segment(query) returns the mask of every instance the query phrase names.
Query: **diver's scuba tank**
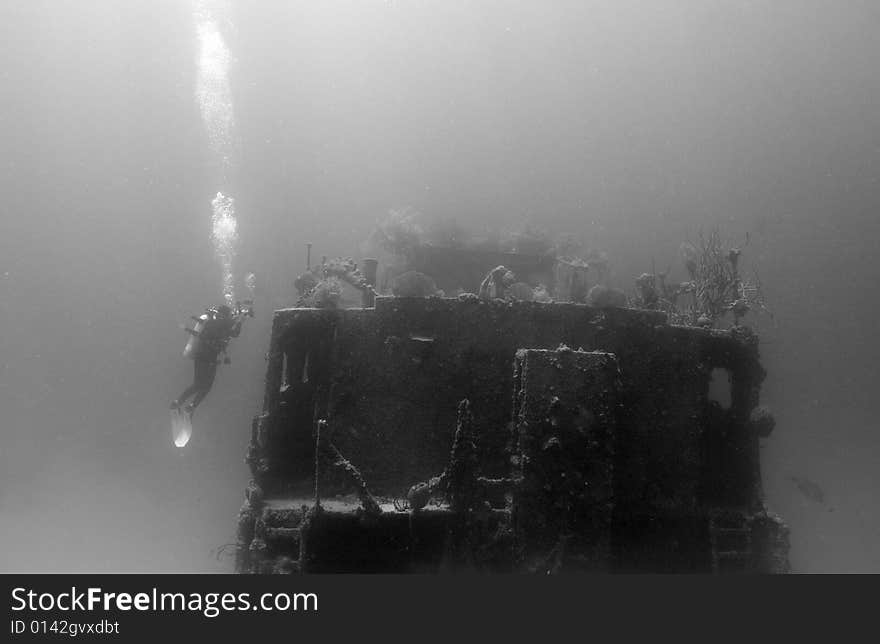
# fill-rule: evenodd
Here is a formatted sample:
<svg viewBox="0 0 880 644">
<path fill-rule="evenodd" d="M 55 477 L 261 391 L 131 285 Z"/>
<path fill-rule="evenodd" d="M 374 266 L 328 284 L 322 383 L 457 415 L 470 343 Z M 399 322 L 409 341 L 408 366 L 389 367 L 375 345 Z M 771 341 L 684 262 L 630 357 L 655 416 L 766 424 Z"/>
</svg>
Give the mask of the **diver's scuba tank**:
<svg viewBox="0 0 880 644">
<path fill-rule="evenodd" d="M 207 322 L 211 316 L 210 310 L 198 317 L 192 315 L 192 319 L 196 321 L 192 329 L 186 329 L 189 335 L 187 342 L 183 351 L 183 356 L 187 358 L 194 359 L 196 353 L 199 348 L 200 342 L 200 336 Z"/>
</svg>

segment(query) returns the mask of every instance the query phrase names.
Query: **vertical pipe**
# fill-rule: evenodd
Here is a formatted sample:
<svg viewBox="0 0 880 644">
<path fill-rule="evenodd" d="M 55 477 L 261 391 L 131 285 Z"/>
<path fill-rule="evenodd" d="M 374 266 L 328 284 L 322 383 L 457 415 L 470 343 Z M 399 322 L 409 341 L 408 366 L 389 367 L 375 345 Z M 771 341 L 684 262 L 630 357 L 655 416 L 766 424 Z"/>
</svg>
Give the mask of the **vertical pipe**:
<svg viewBox="0 0 880 644">
<path fill-rule="evenodd" d="M 327 421 L 324 419 L 319 419 L 316 424 L 315 435 L 315 447 L 314 498 L 315 508 L 320 507 L 320 490 L 321 462 L 323 446 L 323 442 L 325 438 L 327 426 Z"/>
<path fill-rule="evenodd" d="M 377 274 L 378 260 L 373 258 L 362 258 L 363 274 L 366 282 L 370 288 L 366 289 L 362 292 L 362 306 L 369 309 L 375 305 L 375 290 Z"/>
</svg>

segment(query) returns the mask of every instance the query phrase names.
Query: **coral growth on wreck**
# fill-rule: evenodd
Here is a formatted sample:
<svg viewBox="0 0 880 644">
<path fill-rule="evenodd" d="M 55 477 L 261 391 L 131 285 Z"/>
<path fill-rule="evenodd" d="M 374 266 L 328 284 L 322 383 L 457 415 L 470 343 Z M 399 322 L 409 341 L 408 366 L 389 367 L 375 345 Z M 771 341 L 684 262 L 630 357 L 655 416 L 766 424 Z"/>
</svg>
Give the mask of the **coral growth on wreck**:
<svg viewBox="0 0 880 644">
<path fill-rule="evenodd" d="M 298 292 L 297 307 L 320 308 L 337 308 L 340 304 L 346 283 L 360 292 L 368 291 L 372 292 L 373 288 L 368 282 L 355 261 L 351 258 L 338 257 L 329 260 L 325 258 L 320 265 L 310 269 L 296 278 L 294 285 Z"/>
<path fill-rule="evenodd" d="M 671 323 L 692 326 L 715 327 L 722 325 L 726 319 L 731 318 L 733 327 L 739 325 L 742 318 L 751 311 L 767 312 L 760 281 L 756 275 L 750 279 L 744 277 L 741 265 L 742 252 L 749 240 L 748 235 L 743 247 L 732 247 L 724 243 L 718 229 L 713 229 L 709 234 L 700 231 L 696 243 L 684 242 L 680 248 L 680 255 L 688 280 L 675 284 L 669 284 L 666 272 L 643 273 L 636 280 L 636 305 L 642 308 L 666 311 Z"/>
</svg>

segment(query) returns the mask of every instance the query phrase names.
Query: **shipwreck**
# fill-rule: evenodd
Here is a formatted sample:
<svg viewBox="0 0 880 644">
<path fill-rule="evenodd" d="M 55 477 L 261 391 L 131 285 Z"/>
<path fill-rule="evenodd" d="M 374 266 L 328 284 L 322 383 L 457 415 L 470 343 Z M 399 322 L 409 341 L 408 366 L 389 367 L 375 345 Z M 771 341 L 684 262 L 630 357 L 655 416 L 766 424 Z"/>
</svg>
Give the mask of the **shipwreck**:
<svg viewBox="0 0 880 644">
<path fill-rule="evenodd" d="M 247 461 L 252 475 L 238 519 L 236 570 L 243 573 L 392 572 L 788 572 L 788 531 L 782 520 L 765 508 L 758 443 L 773 430 L 773 417 L 759 404 L 764 371 L 759 360 L 758 337 L 743 325 L 724 330 L 672 325 L 662 311 L 568 302 L 507 301 L 464 294 L 453 297 L 378 297 L 370 290 L 359 308 L 292 308 L 275 311 L 269 348 L 262 412 L 254 419 Z M 481 263 L 459 250 L 459 256 L 435 252 L 422 262 L 478 274 L 503 261 L 553 279 L 554 265 L 541 259 L 489 257 Z M 376 284 L 375 262 L 364 262 L 366 281 Z"/>
</svg>

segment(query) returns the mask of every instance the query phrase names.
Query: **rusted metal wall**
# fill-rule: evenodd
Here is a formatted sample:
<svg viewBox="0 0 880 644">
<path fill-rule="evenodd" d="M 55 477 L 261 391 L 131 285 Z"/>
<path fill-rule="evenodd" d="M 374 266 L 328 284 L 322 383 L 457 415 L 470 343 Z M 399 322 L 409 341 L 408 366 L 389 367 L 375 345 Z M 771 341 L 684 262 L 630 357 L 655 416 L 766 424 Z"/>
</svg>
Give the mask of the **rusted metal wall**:
<svg viewBox="0 0 880 644">
<path fill-rule="evenodd" d="M 326 417 L 342 452 L 351 455 L 375 490 L 393 495 L 442 468 L 448 455 L 458 401 L 469 398 L 482 443 L 479 447 L 486 472 L 501 474 L 506 470 L 511 427 L 514 355 L 519 348 L 554 349 L 562 343 L 572 348 L 614 353 L 620 365 L 618 460 L 622 491 L 632 504 L 694 506 L 703 495 L 720 496 L 715 500 L 743 504 L 755 503 L 761 497 L 755 438 L 748 431 L 748 415 L 755 405 L 763 373 L 757 359 L 757 343 L 729 332 L 669 327 L 658 312 L 627 310 L 599 310 L 572 304 L 509 303 L 433 298 L 378 298 L 375 309 L 337 311 L 287 310 L 277 312 L 268 360 L 264 413 L 259 422 L 253 458 L 263 460 L 256 473 L 269 491 L 312 478 L 313 419 Z M 711 368 L 722 367 L 732 372 L 732 403 L 730 410 L 713 410 L 706 399 Z M 704 471 L 709 423 L 721 427 L 726 438 L 709 440 L 708 450 L 722 450 L 728 477 L 740 479 L 727 486 L 712 479 L 718 472 Z"/>
</svg>

